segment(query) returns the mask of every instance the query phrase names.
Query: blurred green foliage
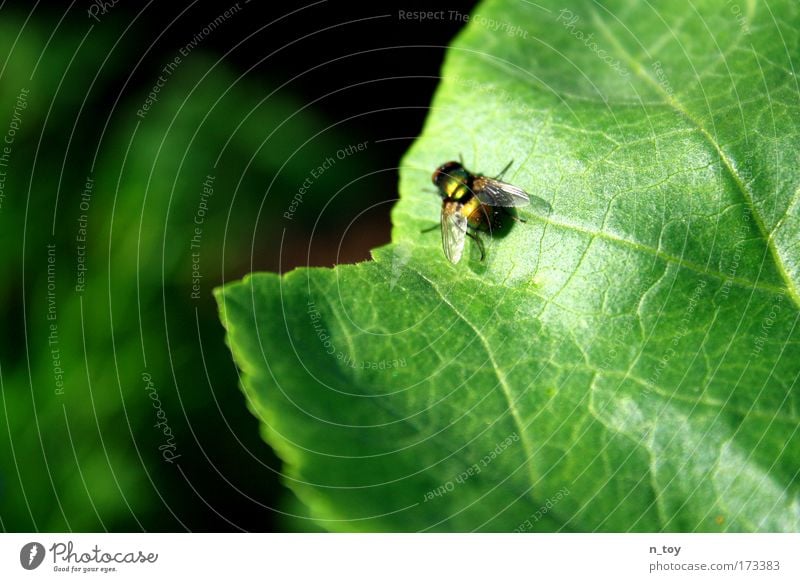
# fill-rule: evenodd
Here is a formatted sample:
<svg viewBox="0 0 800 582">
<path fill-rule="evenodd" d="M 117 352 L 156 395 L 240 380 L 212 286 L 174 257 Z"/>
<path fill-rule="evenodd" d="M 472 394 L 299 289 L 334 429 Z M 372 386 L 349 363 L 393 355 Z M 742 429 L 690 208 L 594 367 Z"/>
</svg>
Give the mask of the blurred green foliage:
<svg viewBox="0 0 800 582">
<path fill-rule="evenodd" d="M 0 342 L 0 526 L 3 530 L 134 530 L 219 529 L 256 509 L 283 504 L 287 495 L 278 480 L 280 465 L 259 438 L 257 424 L 245 408 L 211 295 L 213 286 L 256 268 L 277 268 L 281 242 L 289 241 L 297 257 L 326 199 L 316 193 L 332 192 L 363 174 L 369 155 L 349 157 L 317 180 L 284 234 L 282 212 L 314 166 L 352 141 L 343 128 L 329 125 L 307 104 L 268 80 L 240 75 L 198 48 L 165 76 L 163 69 L 175 55 L 167 55 L 160 65 L 136 68 L 140 48 L 111 27 L 72 27 L 21 16 L 0 21 L 0 53 L 8 58 L 0 71 L 0 133 L 5 132 L 21 89 L 29 89 L 28 104 L 13 145 L 0 216 L 0 308 L 5 331 Z M 143 376 L 151 377 L 180 458 L 170 464 L 161 457 L 165 438 Z M 47 245 L 55 245 L 55 321 L 48 320 Z M 191 248 L 205 180 L 214 177 L 197 249 Z M 87 229 L 85 290 L 77 292 L 80 225 Z M 160 73 L 166 80 L 150 110 L 137 115 Z M 65 382 L 62 395 L 57 390 L 52 349 L 56 347 Z M 200 267 L 199 298 L 192 298 L 193 252 Z M 330 212 L 316 228 L 321 236 L 340 225 Z M 93 182 L 89 204 L 81 208 L 81 195 L 89 178 Z M 52 322 L 57 325 L 58 344 L 49 343 Z M 304 527 L 284 515 L 281 527 Z M 340 201 L 352 204 L 353 194 L 345 188 Z"/>
</svg>

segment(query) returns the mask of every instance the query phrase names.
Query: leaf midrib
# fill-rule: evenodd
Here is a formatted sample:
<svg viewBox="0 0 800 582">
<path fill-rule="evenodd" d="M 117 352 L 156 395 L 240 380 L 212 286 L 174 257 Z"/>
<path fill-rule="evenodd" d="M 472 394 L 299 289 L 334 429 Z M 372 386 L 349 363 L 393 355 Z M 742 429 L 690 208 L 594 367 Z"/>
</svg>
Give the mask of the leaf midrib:
<svg viewBox="0 0 800 582">
<path fill-rule="evenodd" d="M 698 131 L 708 144 L 717 154 L 722 162 L 722 166 L 731 178 L 743 200 L 744 204 L 748 207 L 761 236 L 766 245 L 775 266 L 786 286 L 785 290 L 791 298 L 796 308 L 800 308 L 800 294 L 788 272 L 763 219 L 755 204 L 752 194 L 745 185 L 735 168 L 732 161 L 727 155 L 706 127 L 687 110 L 674 96 L 669 94 L 652 76 L 647 73 L 611 32 L 594 7 L 591 7 L 593 20 L 601 33 L 627 63 L 636 76 L 652 87 L 663 99 L 665 104 L 672 109 Z"/>
<path fill-rule="evenodd" d="M 746 290 L 757 290 L 777 294 L 787 292 L 787 289 L 759 281 L 753 281 L 740 277 L 731 277 L 719 271 L 713 270 L 687 259 L 672 254 L 660 249 L 621 237 L 607 231 L 598 231 L 583 227 L 573 223 L 557 221 L 550 217 L 545 217 L 533 214 L 529 214 L 526 218 L 531 218 L 547 225 L 568 231 L 581 233 L 585 235 L 628 247 L 634 250 L 645 253 L 699 274 L 711 277 L 725 283 L 733 284 Z M 406 212 L 406 216 L 413 219 L 417 219 L 417 217 Z M 422 245 L 415 245 L 423 248 Z"/>
</svg>

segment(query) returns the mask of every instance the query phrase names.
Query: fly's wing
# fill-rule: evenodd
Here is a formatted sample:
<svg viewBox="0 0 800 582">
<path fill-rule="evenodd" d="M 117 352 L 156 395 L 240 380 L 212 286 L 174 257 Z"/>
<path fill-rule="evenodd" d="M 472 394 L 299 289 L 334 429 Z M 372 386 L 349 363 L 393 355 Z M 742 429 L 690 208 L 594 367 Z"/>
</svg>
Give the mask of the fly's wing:
<svg viewBox="0 0 800 582">
<path fill-rule="evenodd" d="M 461 204 L 454 202 L 450 202 L 443 205 L 441 215 L 441 227 L 443 248 L 445 255 L 452 263 L 457 264 L 460 260 L 464 249 L 467 230 L 467 219 L 461 212 Z"/>
<path fill-rule="evenodd" d="M 482 203 L 492 206 L 509 207 L 514 207 L 525 206 L 530 203 L 530 199 L 527 193 L 519 187 L 503 182 L 482 176 L 478 176 L 473 181 L 473 190 L 475 194 Z"/>
<path fill-rule="evenodd" d="M 552 208 L 548 202 L 543 199 L 536 196 L 531 196 L 531 205 L 535 213 L 540 215 L 549 216 L 552 210 Z"/>
<path fill-rule="evenodd" d="M 550 205 L 544 200 L 536 196 L 530 196 L 523 190 L 517 186 L 489 178 L 481 176 L 473 180 L 473 190 L 478 199 L 484 204 L 492 206 L 507 207 L 520 207 L 532 204 L 535 212 L 546 215 L 550 213 L 551 209 Z"/>
</svg>

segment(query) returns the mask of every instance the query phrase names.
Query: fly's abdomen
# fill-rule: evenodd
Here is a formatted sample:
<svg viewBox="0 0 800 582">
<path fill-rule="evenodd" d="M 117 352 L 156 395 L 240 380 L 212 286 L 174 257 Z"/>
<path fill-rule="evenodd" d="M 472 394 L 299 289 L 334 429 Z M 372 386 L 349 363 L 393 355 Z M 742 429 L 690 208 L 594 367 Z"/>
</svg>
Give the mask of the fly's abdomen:
<svg viewBox="0 0 800 582">
<path fill-rule="evenodd" d="M 474 196 L 469 202 L 464 205 L 463 211 L 466 216 L 470 226 L 476 229 L 491 232 L 500 229 L 502 224 L 502 210 L 498 208 L 483 204 Z"/>
</svg>

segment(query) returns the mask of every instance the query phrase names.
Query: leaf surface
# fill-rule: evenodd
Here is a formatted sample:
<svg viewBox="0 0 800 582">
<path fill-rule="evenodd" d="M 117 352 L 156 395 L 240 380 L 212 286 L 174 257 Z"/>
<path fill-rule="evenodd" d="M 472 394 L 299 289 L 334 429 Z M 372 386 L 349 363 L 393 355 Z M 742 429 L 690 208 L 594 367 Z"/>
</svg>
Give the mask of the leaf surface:
<svg viewBox="0 0 800 582">
<path fill-rule="evenodd" d="M 496 0 L 483 3 L 450 49 L 424 131 L 404 159 L 391 246 L 375 250 L 373 262 L 331 269 L 302 269 L 285 275 L 255 274 L 218 292 L 221 312 L 250 404 L 263 423 L 265 437 L 285 461 L 287 482 L 323 526 L 331 530 L 554 531 L 797 531 L 800 527 L 799 348 L 798 87 L 792 56 L 799 53 L 798 4 L 779 1 L 740 4 L 705 1 L 653 6 L 646 2 L 516 2 Z M 505 236 L 488 241 L 485 262 L 471 243 L 458 266 L 445 261 L 437 233 L 419 234 L 438 220 L 440 201 L 428 191 L 432 169 L 461 153 L 468 168 L 492 176 L 514 159 L 505 180 L 547 200 L 553 209 L 548 217 L 520 208 L 525 223 L 511 226 Z"/>
</svg>

